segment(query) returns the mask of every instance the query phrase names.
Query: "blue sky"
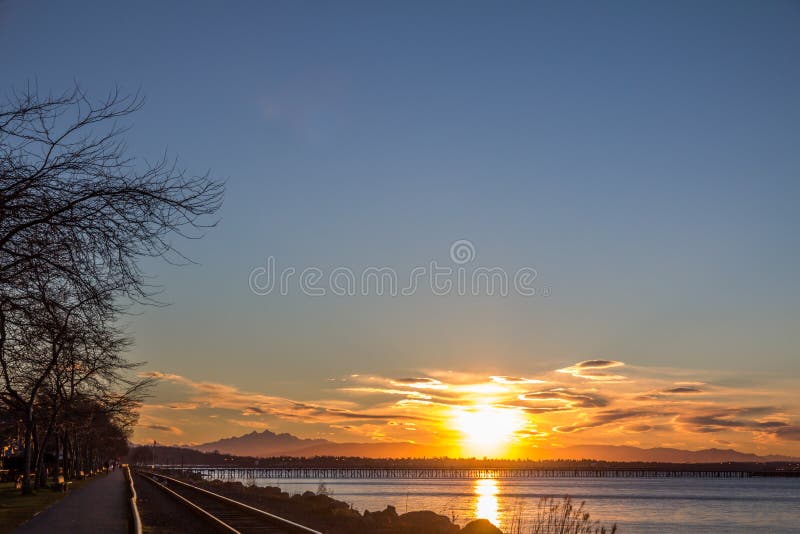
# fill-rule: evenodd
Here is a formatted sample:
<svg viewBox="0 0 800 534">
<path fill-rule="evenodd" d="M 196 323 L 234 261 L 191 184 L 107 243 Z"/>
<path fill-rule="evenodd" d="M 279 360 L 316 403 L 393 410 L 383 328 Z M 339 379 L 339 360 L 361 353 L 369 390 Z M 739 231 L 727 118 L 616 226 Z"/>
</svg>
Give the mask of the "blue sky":
<svg viewBox="0 0 800 534">
<path fill-rule="evenodd" d="M 798 216 L 800 153 L 800 6 L 795 2 L 544 2 L 413 2 L 313 3 L 309 2 L 145 3 L 0 1 L 0 80 L 4 91 L 36 80 L 42 90 L 60 91 L 76 80 L 98 96 L 114 85 L 146 95 L 147 105 L 132 120 L 130 152 L 154 160 L 165 148 L 187 168 L 229 180 L 220 225 L 204 239 L 181 246 L 199 265 L 179 269 L 156 262 L 146 266 L 166 287 L 170 308 L 149 310 L 128 320 L 138 343 L 131 356 L 149 362 L 149 368 L 243 387 L 313 398 L 328 379 L 359 372 L 400 376 L 426 368 L 522 374 L 557 368 L 598 356 L 641 366 L 734 372 L 724 380 L 743 384 L 800 371 L 798 324 L 800 318 Z M 254 296 L 247 287 L 248 273 L 272 254 L 282 266 L 390 266 L 404 272 L 433 260 L 447 261 L 449 245 L 458 238 L 473 241 L 481 266 L 534 267 L 550 297 L 360 297 Z"/>
</svg>

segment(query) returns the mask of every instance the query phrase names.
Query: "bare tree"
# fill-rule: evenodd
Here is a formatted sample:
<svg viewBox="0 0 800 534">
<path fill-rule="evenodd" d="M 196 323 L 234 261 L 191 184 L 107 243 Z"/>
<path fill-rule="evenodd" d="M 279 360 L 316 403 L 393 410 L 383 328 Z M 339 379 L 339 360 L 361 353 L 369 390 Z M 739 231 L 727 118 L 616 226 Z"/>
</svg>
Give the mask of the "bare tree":
<svg viewBox="0 0 800 534">
<path fill-rule="evenodd" d="M 29 476 L 33 455 L 31 442 L 36 436 L 35 410 L 41 392 L 51 385 L 54 400 L 45 442 L 57 416 L 59 402 L 75 399 L 77 385 L 93 385 L 95 393 L 105 393 L 105 398 L 93 398 L 81 390 L 82 402 L 109 415 L 120 379 L 119 371 L 127 365 L 119 355 L 125 344 L 112 327 L 126 300 L 151 303 L 156 290 L 146 279 L 137 262 L 143 257 L 160 257 L 172 262 L 188 261 L 171 243 L 174 236 L 196 238 L 216 222 L 207 220 L 221 205 L 224 185 L 205 176 L 190 176 L 163 157 L 152 165 L 129 157 L 124 140 L 126 129 L 117 122 L 138 110 L 143 102 L 138 96 L 122 96 L 116 89 L 101 101 L 92 101 L 78 86 L 69 92 L 41 97 L 35 89 L 13 94 L 6 104 L 0 106 L 0 369 L 2 376 L 0 399 L 21 415 L 25 425 L 25 464 L 24 491 L 30 491 Z M 82 377 L 67 395 L 63 389 L 65 374 L 78 372 Z M 127 407 L 139 385 L 131 383 L 132 390 L 116 400 Z"/>
<path fill-rule="evenodd" d="M 126 129 L 118 125 L 118 121 L 137 111 L 143 103 L 138 96 L 123 96 L 115 90 L 99 103 L 93 102 L 77 87 L 70 92 L 57 96 L 39 97 L 34 89 L 16 95 L 0 109 L 0 283 L 7 284 L 29 269 L 31 260 L 46 261 L 78 285 L 99 289 L 110 288 L 136 298 L 146 298 L 150 293 L 137 263 L 142 256 L 161 256 L 173 261 L 185 260 L 169 241 L 175 234 L 187 237 L 199 237 L 199 230 L 216 223 L 205 219 L 222 205 L 223 184 L 203 176 L 190 176 L 163 157 L 154 164 L 141 163 L 127 155 L 124 137 Z"/>
<path fill-rule="evenodd" d="M 76 287 L 48 264 L 35 260 L 27 276 L 16 284 L 12 292 L 13 298 L 0 301 L 0 331 L 5 338 L 0 355 L 0 369 L 3 381 L 3 395 L 7 402 L 19 412 L 25 427 L 24 445 L 25 457 L 25 473 L 30 473 L 33 464 L 40 465 L 42 438 L 46 441 L 49 436 L 51 425 L 44 436 L 37 433 L 36 407 L 42 404 L 39 397 L 41 392 L 46 390 L 65 357 L 84 339 L 95 343 L 113 331 L 109 323 L 114 319 L 115 307 L 110 293 L 85 292 Z M 53 402 L 51 423 L 57 413 L 59 396 L 54 394 L 51 398 Z M 24 491 L 30 490 L 30 481 L 27 475 L 24 479 Z"/>
</svg>

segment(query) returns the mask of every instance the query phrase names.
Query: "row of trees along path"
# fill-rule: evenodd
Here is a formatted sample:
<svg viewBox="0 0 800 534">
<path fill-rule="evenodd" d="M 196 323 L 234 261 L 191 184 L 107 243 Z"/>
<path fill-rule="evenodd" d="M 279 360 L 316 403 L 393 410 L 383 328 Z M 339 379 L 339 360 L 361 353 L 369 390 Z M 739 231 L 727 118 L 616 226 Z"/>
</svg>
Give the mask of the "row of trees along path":
<svg viewBox="0 0 800 534">
<path fill-rule="evenodd" d="M 124 355 L 131 339 L 118 327 L 120 316 L 140 305 L 157 304 L 158 287 L 152 286 L 138 264 L 144 257 L 157 257 L 173 263 L 188 262 L 171 244 L 176 236 L 196 238 L 217 221 L 212 219 L 222 202 L 223 184 L 204 175 L 191 176 L 165 156 L 154 163 L 141 162 L 126 152 L 124 119 L 142 107 L 140 95 L 123 95 L 116 89 L 100 100 L 90 98 L 79 86 L 63 94 L 41 96 L 36 87 L 12 93 L 0 107 L 0 421 L 6 437 L 21 434 L 23 493 L 47 483 L 46 466 L 50 462 L 54 478 L 61 474 L 69 479 L 123 453 L 147 382 L 138 378 Z"/>
</svg>

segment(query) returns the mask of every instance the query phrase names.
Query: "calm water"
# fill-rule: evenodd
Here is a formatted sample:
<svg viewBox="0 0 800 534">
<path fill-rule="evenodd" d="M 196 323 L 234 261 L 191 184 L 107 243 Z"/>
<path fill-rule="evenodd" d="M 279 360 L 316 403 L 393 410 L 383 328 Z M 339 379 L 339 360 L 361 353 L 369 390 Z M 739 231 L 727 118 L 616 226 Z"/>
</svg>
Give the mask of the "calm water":
<svg viewBox="0 0 800 534">
<path fill-rule="evenodd" d="M 616 522 L 621 533 L 749 532 L 800 533 L 800 479 L 699 479 L 687 478 L 665 479 L 555 479 L 507 480 L 351 480 L 237 479 L 246 484 L 278 486 L 289 493 L 316 492 L 322 482 L 334 498 L 350 503 L 358 510 L 381 510 L 391 503 L 399 512 L 428 509 L 455 519 L 462 525 L 475 518 L 487 518 L 502 529 L 509 526 L 512 517 L 529 516 L 540 497 L 569 495 L 577 502 L 586 501 L 586 508 L 593 518 L 609 524 Z"/>
</svg>

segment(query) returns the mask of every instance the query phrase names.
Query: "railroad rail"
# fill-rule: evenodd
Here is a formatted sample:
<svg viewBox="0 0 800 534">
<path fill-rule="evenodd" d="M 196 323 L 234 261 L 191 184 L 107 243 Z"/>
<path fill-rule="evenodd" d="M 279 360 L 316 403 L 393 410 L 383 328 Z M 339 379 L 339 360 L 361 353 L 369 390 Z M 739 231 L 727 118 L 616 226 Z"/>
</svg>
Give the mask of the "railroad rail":
<svg viewBox="0 0 800 534">
<path fill-rule="evenodd" d="M 321 534 L 320 532 L 278 516 L 218 494 L 165 475 L 137 470 L 136 474 L 146 479 L 172 497 L 187 506 L 221 532 L 247 534 L 251 533 L 268 534 Z"/>
<path fill-rule="evenodd" d="M 131 517 L 131 526 L 130 530 L 132 534 L 142 534 L 142 525 L 137 503 L 138 498 L 133 481 L 131 471 L 129 466 L 124 466 L 125 473 L 125 477 L 128 484 L 128 488 L 130 496 L 129 499 L 129 505 Z"/>
</svg>

